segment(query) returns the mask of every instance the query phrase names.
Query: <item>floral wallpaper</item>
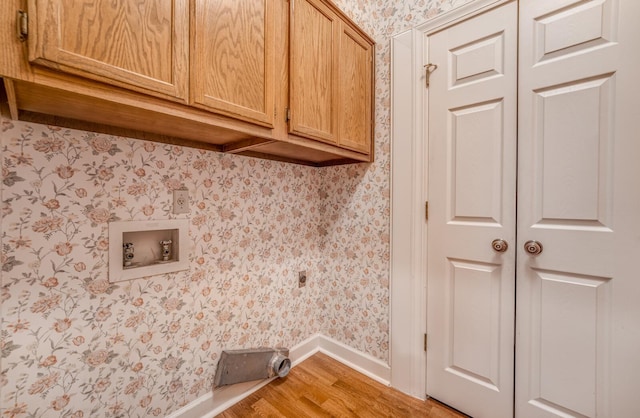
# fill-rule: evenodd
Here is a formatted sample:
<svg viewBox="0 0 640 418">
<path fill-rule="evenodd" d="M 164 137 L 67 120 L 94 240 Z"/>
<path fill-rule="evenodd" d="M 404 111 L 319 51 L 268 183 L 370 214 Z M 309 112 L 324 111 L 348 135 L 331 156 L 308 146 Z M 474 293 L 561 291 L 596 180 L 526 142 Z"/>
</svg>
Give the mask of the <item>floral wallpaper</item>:
<svg viewBox="0 0 640 418">
<path fill-rule="evenodd" d="M 297 270 L 317 271 L 321 236 L 318 232 L 320 176 L 311 168 L 227 155 L 2 119 L 2 167 L 2 403 L 4 416 L 137 416 L 163 416 L 210 390 L 218 356 L 222 349 L 255 346 L 291 346 L 320 331 L 315 302 L 320 298 L 313 279 L 304 289 L 297 289 Z M 171 215 L 172 191 L 184 185 L 190 190 L 190 271 L 113 284 L 108 281 L 108 221 L 120 220 L 168 219 Z"/>
<path fill-rule="evenodd" d="M 0 146 L 2 170 L 1 198 L 0 349 L 0 417 L 132 417 L 165 416 L 210 391 L 217 361 L 221 349 L 298 344 L 315 333 L 323 333 L 369 355 L 387 362 L 389 339 L 389 150 L 389 36 L 466 1 L 420 0 L 390 3 L 382 0 L 343 0 L 335 2 L 377 40 L 376 111 L 376 163 L 318 169 L 36 124 L 1 119 Z M 190 218 L 190 270 L 113 284 L 108 281 L 108 221 L 162 219 L 177 217 Z M 191 211 L 187 216 L 171 214 L 172 191 L 183 186 L 189 188 Z M 297 288 L 297 271 L 304 269 L 310 273 L 306 288 Z"/>
</svg>

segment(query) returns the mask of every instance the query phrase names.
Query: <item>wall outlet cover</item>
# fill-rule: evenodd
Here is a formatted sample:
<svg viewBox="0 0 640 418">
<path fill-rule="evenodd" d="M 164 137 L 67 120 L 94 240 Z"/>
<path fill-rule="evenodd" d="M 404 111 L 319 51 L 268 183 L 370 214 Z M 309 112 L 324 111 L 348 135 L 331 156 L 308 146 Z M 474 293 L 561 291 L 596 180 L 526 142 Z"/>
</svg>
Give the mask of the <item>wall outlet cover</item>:
<svg viewBox="0 0 640 418">
<path fill-rule="evenodd" d="M 189 191 L 186 189 L 177 189 L 173 191 L 173 213 L 178 214 L 189 213 Z"/>
</svg>

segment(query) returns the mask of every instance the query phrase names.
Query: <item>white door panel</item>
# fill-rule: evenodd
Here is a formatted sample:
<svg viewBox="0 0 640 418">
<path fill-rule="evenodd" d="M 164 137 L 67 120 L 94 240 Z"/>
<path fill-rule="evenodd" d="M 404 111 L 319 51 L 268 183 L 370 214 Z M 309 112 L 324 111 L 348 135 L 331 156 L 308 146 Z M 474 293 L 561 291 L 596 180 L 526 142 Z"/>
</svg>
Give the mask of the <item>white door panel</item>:
<svg viewBox="0 0 640 418">
<path fill-rule="evenodd" d="M 640 2 L 635 0 L 522 0 L 504 5 L 428 36 L 428 61 L 439 66 L 430 77 L 428 120 L 429 138 L 428 311 L 427 394 L 477 418 L 515 416 L 519 418 L 554 417 L 640 417 L 640 402 L 636 401 L 640 369 L 640 275 L 636 260 L 640 255 L 640 82 L 640 24 Z M 490 242 L 499 237 L 511 244 L 505 253 L 493 252 Z M 536 256 L 525 251 L 525 243 L 532 240 L 542 243 L 542 252 Z M 518 74 L 515 65 L 516 19 L 519 26 Z M 517 285 L 517 325 L 513 336 L 515 281 Z M 513 347 L 515 338 L 515 410 L 513 406 Z M 517 179 L 517 243 L 515 236 Z"/>
<path fill-rule="evenodd" d="M 640 283 L 634 261 L 640 254 L 640 223 L 629 215 L 640 213 L 640 191 L 638 187 L 640 146 L 637 135 L 637 122 L 628 113 L 634 108 L 636 120 L 640 110 L 639 93 L 635 76 L 640 66 L 637 49 L 640 33 L 635 22 L 640 10 L 636 0 L 601 0 L 587 1 L 529 0 L 520 2 L 518 231 L 516 373 L 516 417 L 640 417 L 640 407 L 628 385 L 640 372 L 638 324 L 640 313 L 637 301 L 631 302 L 627 294 L 640 294 Z M 537 240 L 543 244 L 543 253 L 534 257 L 522 249 L 527 240 Z M 633 327 L 623 328 L 632 316 L 637 321 Z"/>
<path fill-rule="evenodd" d="M 516 122 L 516 35 L 517 3 L 511 2 L 428 37 L 430 61 L 439 67 L 432 73 L 429 94 L 429 154 L 428 309 L 427 394 L 475 417 L 511 417 L 513 404 L 514 283 Z M 492 241 L 500 238 L 513 245 L 505 253 L 497 253 L 492 248 Z"/>
</svg>

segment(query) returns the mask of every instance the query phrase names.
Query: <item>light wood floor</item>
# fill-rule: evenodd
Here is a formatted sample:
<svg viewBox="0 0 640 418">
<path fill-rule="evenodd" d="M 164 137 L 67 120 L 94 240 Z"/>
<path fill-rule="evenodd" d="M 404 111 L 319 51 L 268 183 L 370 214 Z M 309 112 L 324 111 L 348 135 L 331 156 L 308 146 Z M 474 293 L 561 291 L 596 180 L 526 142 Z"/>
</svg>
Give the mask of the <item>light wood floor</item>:
<svg viewBox="0 0 640 418">
<path fill-rule="evenodd" d="M 381 384 L 322 354 L 318 353 L 291 370 L 285 379 L 277 379 L 217 416 L 223 418 L 268 417 L 341 417 L 407 417 L 458 418 L 464 416 L 433 400 L 421 401 Z"/>
</svg>

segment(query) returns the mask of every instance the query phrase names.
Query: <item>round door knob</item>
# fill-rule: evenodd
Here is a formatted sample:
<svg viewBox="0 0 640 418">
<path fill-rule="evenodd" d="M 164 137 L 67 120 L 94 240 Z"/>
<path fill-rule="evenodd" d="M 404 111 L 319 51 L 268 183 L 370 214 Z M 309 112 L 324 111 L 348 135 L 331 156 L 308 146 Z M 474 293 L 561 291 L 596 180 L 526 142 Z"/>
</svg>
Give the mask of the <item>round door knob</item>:
<svg viewBox="0 0 640 418">
<path fill-rule="evenodd" d="M 492 242 L 492 248 L 497 252 L 501 252 L 499 253 L 505 252 L 508 248 L 508 243 L 505 241 L 501 239 L 494 239 Z"/>
<path fill-rule="evenodd" d="M 527 253 L 533 255 L 538 255 L 543 252 L 543 247 L 541 243 L 538 242 L 533 240 L 529 240 L 524 244 L 524 248 Z"/>
</svg>

